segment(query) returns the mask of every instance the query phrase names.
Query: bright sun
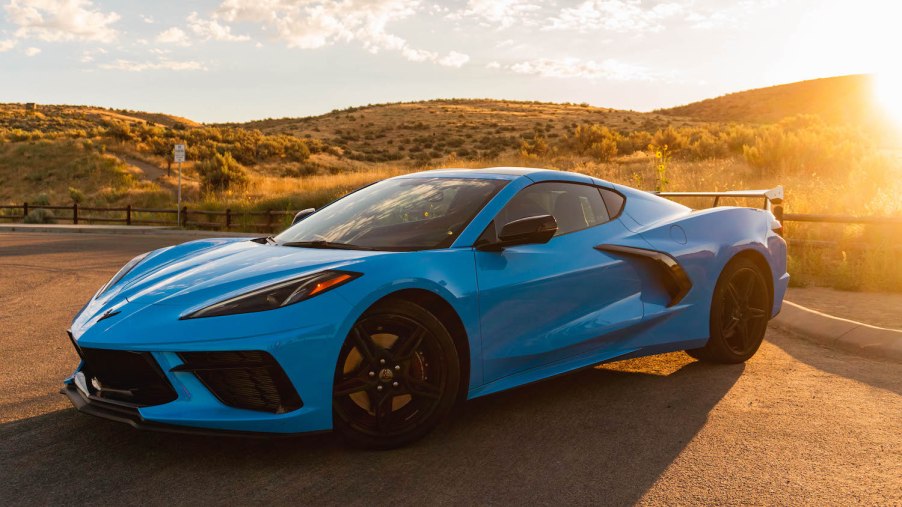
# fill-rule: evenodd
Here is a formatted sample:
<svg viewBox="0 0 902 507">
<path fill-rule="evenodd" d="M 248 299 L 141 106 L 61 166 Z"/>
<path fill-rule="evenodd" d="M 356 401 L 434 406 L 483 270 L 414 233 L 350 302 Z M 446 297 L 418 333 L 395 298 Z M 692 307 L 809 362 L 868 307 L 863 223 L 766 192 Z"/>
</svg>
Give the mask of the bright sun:
<svg viewBox="0 0 902 507">
<path fill-rule="evenodd" d="M 877 73 L 875 77 L 874 88 L 875 97 L 879 105 L 884 111 L 890 119 L 900 126 L 902 126 L 902 70 L 897 69 L 892 71 Z"/>
</svg>

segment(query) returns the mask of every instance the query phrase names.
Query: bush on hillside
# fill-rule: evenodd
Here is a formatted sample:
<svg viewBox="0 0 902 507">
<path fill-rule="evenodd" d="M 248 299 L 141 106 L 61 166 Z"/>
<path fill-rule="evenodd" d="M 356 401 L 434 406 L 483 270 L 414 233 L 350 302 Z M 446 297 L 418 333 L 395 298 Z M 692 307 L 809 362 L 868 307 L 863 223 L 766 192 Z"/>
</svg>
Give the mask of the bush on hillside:
<svg viewBox="0 0 902 507">
<path fill-rule="evenodd" d="M 68 190 L 69 192 L 70 198 L 72 202 L 77 204 L 83 202 L 85 197 L 84 193 L 78 189 L 70 186 Z"/>
<path fill-rule="evenodd" d="M 223 154 L 216 154 L 211 158 L 203 161 L 195 167 L 201 181 L 201 186 L 202 190 L 210 192 L 224 191 L 243 187 L 247 185 L 249 181 L 246 171 L 242 165 L 235 160 L 229 152 Z"/>
<path fill-rule="evenodd" d="M 55 223 L 55 217 L 51 210 L 43 209 L 35 209 L 30 211 L 23 221 L 25 224 L 44 224 Z"/>
</svg>

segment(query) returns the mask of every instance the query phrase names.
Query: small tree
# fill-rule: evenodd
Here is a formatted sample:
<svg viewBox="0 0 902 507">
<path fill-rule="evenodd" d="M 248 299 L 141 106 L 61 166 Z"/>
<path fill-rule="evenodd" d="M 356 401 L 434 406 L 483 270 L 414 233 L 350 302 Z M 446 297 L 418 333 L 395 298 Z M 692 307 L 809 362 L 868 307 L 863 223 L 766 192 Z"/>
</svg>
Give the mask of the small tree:
<svg viewBox="0 0 902 507">
<path fill-rule="evenodd" d="M 228 151 L 224 154 L 216 154 L 213 158 L 205 160 L 196 167 L 201 180 L 201 186 L 206 191 L 225 191 L 237 187 L 243 187 L 247 185 L 249 181 L 247 174 L 243 166 L 236 161 Z"/>
</svg>

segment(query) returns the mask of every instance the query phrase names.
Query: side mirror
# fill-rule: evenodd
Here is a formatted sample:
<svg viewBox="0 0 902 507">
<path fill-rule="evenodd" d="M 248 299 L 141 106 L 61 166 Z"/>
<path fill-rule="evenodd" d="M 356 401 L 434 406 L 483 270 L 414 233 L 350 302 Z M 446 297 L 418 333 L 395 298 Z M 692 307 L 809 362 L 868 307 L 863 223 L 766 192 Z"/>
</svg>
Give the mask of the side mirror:
<svg viewBox="0 0 902 507">
<path fill-rule="evenodd" d="M 315 208 L 308 208 L 298 212 L 294 217 L 291 226 L 296 224 L 315 212 Z"/>
<path fill-rule="evenodd" d="M 505 247 L 526 244 L 543 244 L 548 242 L 556 233 L 558 229 L 557 223 L 553 216 L 549 215 L 540 215 L 520 219 L 509 222 L 503 226 L 498 237 L 498 242 L 487 245 L 482 249 L 493 250 L 499 250 Z"/>
</svg>

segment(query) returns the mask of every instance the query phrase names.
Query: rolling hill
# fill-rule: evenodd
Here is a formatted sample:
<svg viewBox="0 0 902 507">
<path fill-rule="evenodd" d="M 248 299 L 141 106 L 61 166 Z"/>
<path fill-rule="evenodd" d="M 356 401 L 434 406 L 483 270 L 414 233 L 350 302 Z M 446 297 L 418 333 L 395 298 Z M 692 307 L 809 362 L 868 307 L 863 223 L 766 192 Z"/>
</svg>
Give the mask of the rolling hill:
<svg viewBox="0 0 902 507">
<path fill-rule="evenodd" d="M 120 182 L 112 187 L 152 181 L 162 191 L 172 186 L 161 174 L 167 168 L 173 142 L 187 142 L 189 149 L 188 178 L 192 178 L 193 161 L 208 161 L 218 154 L 230 154 L 242 167 L 262 178 L 301 177 L 378 170 L 404 170 L 453 164 L 524 163 L 526 158 L 567 160 L 571 163 L 609 162 L 617 156 L 624 160 L 636 151 L 646 152 L 650 144 L 669 147 L 679 159 L 696 160 L 738 157 L 756 167 L 826 168 L 835 149 L 854 145 L 856 153 L 870 150 L 861 139 L 878 139 L 885 131 L 870 97 L 871 77 L 858 75 L 813 80 L 741 92 L 673 108 L 646 113 L 567 103 L 550 103 L 481 99 L 451 99 L 372 105 L 336 110 L 319 116 L 259 120 L 243 123 L 201 124 L 179 116 L 87 106 L 41 105 L 31 112 L 22 104 L 0 104 L 0 200 L 14 200 L 45 192 L 65 196 L 69 184 L 95 195 L 99 180 Z M 768 125 L 796 115 L 817 115 L 827 123 L 819 127 L 806 118 L 772 130 Z M 866 128 L 860 133 L 833 128 L 836 123 Z M 22 157 L 30 158 L 28 175 L 20 173 Z M 813 125 L 804 135 L 782 135 L 806 126 Z M 66 153 L 72 153 L 71 170 L 64 170 Z M 119 178 L 120 169 L 132 174 L 134 178 Z M 109 173 L 110 177 L 68 181 Z M 110 202 L 132 199 L 125 195 Z M 41 172 L 42 159 L 48 167 Z"/>
<path fill-rule="evenodd" d="M 19 129 L 27 131 L 39 131 L 45 134 L 64 131 L 70 129 L 90 129 L 103 126 L 112 121 L 117 121 L 135 124 L 157 125 L 169 128 L 188 128 L 201 126 L 201 124 L 182 117 L 160 113 L 152 113 L 137 111 L 111 109 L 91 106 L 63 105 L 51 105 L 39 104 L 34 112 L 26 112 L 25 104 L 17 103 L 1 103 L 0 108 L 0 128 Z"/>
<path fill-rule="evenodd" d="M 681 117 L 688 117 L 703 121 L 727 122 L 772 123 L 787 117 L 803 114 L 820 116 L 827 123 L 846 123 L 868 125 L 878 120 L 878 108 L 872 99 L 873 77 L 869 75 L 849 75 L 810 80 L 738 92 L 685 105 L 656 111 L 660 114 Z"/>
<path fill-rule="evenodd" d="M 685 126 L 700 123 L 694 120 L 656 113 L 645 113 L 596 107 L 583 104 L 527 102 L 484 99 L 447 99 L 416 102 L 373 105 L 338 110 L 319 116 L 296 118 L 269 119 L 225 126 L 258 129 L 267 134 L 286 134 L 318 140 L 340 148 L 347 158 L 368 162 L 387 162 L 407 159 L 423 161 L 454 153 L 460 158 L 494 158 L 506 151 L 518 149 L 522 140 L 534 138 L 537 133 L 550 140 L 561 138 L 578 125 L 601 124 L 618 131 L 627 132 L 638 130 L 652 131 L 672 125 Z"/>
</svg>

